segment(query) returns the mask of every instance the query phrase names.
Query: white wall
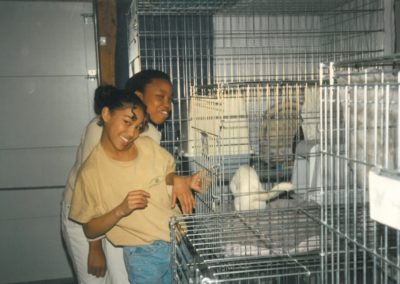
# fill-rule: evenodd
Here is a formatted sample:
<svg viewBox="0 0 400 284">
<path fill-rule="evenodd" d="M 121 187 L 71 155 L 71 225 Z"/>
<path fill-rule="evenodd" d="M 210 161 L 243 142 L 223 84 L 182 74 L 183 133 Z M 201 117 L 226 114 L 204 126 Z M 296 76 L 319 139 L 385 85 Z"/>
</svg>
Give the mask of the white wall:
<svg viewBox="0 0 400 284">
<path fill-rule="evenodd" d="M 78 142 L 83 129 L 92 116 L 92 96 L 98 81 L 86 79 L 89 69 L 96 69 L 96 58 L 94 38 L 94 25 L 91 17 L 85 19 L 82 14 L 92 14 L 92 3 L 74 2 L 28 1 L 0 1 L 0 134 L 0 283 L 9 283 L 73 277 L 62 243 L 59 222 L 61 196 L 68 172 L 73 163 Z"/>
</svg>

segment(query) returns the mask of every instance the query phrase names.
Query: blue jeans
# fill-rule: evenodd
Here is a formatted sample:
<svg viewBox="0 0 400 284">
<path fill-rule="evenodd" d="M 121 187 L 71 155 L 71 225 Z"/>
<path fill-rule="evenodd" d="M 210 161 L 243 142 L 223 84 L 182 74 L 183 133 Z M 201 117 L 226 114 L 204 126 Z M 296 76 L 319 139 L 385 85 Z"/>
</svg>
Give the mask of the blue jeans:
<svg viewBox="0 0 400 284">
<path fill-rule="evenodd" d="M 163 284 L 168 284 L 172 283 L 171 258 L 171 244 L 164 241 L 154 241 L 152 244 L 140 246 L 128 246 L 123 248 L 124 259 L 130 283 L 139 284 L 154 284 L 158 283 Z"/>
</svg>

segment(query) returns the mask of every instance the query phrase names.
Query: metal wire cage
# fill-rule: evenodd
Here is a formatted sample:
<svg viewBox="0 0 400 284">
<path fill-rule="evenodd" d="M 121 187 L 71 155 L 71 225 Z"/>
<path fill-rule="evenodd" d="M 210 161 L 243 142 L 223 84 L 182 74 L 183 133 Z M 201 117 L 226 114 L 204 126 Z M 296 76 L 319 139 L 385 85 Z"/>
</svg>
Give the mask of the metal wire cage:
<svg viewBox="0 0 400 284">
<path fill-rule="evenodd" d="M 268 81 L 266 82 L 230 83 L 192 88 L 190 99 L 189 128 L 189 135 L 190 139 L 185 152 L 190 159 L 192 165 L 199 169 L 210 169 L 216 181 L 205 194 L 198 197 L 197 213 L 214 212 L 224 212 L 232 210 L 232 195 L 229 190 L 228 185 L 240 166 L 251 164 L 256 171 L 266 190 L 272 188 L 276 183 L 292 181 L 295 161 L 295 148 L 305 136 L 316 145 L 317 127 L 317 114 L 315 109 L 306 106 L 305 101 L 312 106 L 316 103 L 311 99 L 318 94 L 318 87 L 316 82 L 308 81 Z M 252 182 L 248 180 L 248 188 Z M 307 185 L 303 186 L 304 191 Z"/>
<path fill-rule="evenodd" d="M 282 199 L 282 203 L 275 203 L 269 210 L 199 215 L 175 218 L 171 222 L 172 239 L 177 241 L 173 245 L 174 283 L 312 283 L 317 280 L 320 269 L 320 226 L 317 221 L 320 209 L 311 203 L 299 203 L 289 209 Z"/>
<path fill-rule="evenodd" d="M 159 69 L 169 73 L 173 81 L 175 96 L 173 113 L 163 129 L 163 145 L 175 155 L 179 172 L 184 174 L 206 168 L 210 178 L 207 191 L 197 196 L 196 216 L 179 217 L 171 222 L 175 279 L 178 283 L 399 283 L 399 232 L 370 218 L 369 170 L 378 165 L 395 177 L 398 166 L 398 98 L 398 75 L 390 77 L 393 68 L 384 67 L 384 62 L 399 66 L 382 56 L 391 53 L 392 37 L 388 37 L 393 25 L 391 1 L 371 0 L 134 0 L 128 15 L 128 27 L 130 71 L 134 73 L 142 69 Z M 234 212 L 229 182 L 236 169 L 243 164 L 251 164 L 258 174 L 263 187 L 267 189 L 280 182 L 291 182 L 295 193 L 267 203 L 267 209 L 242 212 Z M 300 252 L 293 240 L 302 238 L 307 230 L 314 243 Z M 319 66 L 320 62 L 338 62 L 329 68 Z"/>
<path fill-rule="evenodd" d="M 383 39 L 389 17 L 385 17 L 386 9 L 383 0 L 356 0 L 352 1 L 332 0 L 288 0 L 284 1 L 240 0 L 134 0 L 131 5 L 127 18 L 130 72 L 134 73 L 142 69 L 159 69 L 169 73 L 173 81 L 175 96 L 173 113 L 170 120 L 163 127 L 163 145 L 176 155 L 179 172 L 186 173 L 190 170 L 189 162 L 183 155 L 189 142 L 188 118 L 190 111 L 189 95 L 191 86 L 217 85 L 223 83 L 265 81 L 276 82 L 281 81 L 314 81 L 318 79 L 318 63 L 323 62 L 367 58 L 383 55 L 386 43 Z"/>
<path fill-rule="evenodd" d="M 400 76 L 398 70 L 399 56 L 395 55 L 362 62 L 348 62 L 326 65 L 321 65 L 321 114 L 322 136 L 321 145 L 323 169 L 335 168 L 335 171 L 322 170 L 322 210 L 323 236 L 331 238 L 332 242 L 326 243 L 324 247 L 324 264 L 323 281 L 334 283 L 400 283 L 400 258 L 399 223 L 390 219 L 391 214 L 397 215 L 397 210 L 390 200 L 396 199 L 399 182 L 398 174 L 399 148 L 399 114 Z M 339 163 L 333 164 L 334 160 L 341 160 L 344 169 L 338 171 Z M 339 171 L 345 182 L 339 183 Z M 342 271 L 337 271 L 338 267 L 343 267 Z"/>
</svg>

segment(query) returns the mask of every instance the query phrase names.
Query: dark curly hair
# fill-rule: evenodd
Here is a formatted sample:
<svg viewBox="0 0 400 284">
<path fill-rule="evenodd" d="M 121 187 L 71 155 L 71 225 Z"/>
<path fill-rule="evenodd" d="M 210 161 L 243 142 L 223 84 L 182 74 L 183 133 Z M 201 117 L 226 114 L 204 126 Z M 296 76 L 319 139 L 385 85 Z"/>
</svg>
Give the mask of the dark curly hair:
<svg viewBox="0 0 400 284">
<path fill-rule="evenodd" d="M 117 109 L 130 105 L 132 106 L 132 119 L 135 120 L 137 119 L 135 114 L 134 114 L 133 110 L 138 108 L 142 109 L 145 116 L 142 132 L 147 129 L 148 125 L 147 124 L 148 120 L 147 115 L 146 106 L 138 96 L 133 93 L 128 92 L 127 90 L 119 89 L 113 86 L 109 85 L 103 85 L 105 86 L 100 86 L 95 90 L 94 103 L 94 110 L 96 114 L 100 117 L 98 124 L 102 126 L 104 122 L 101 117 L 101 112 L 104 107 L 106 107 L 112 112 Z"/>
</svg>

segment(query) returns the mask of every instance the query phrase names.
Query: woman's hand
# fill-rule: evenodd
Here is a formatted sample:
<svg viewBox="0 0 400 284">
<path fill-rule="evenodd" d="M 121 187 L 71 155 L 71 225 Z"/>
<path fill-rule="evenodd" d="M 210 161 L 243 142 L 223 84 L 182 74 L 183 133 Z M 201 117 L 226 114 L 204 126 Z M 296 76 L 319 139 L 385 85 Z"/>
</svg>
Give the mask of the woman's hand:
<svg viewBox="0 0 400 284">
<path fill-rule="evenodd" d="M 195 199 L 192 192 L 190 188 L 190 176 L 174 176 L 173 180 L 172 197 L 171 195 L 172 201 L 172 207 L 173 209 L 176 205 L 177 201 L 180 203 L 183 214 L 191 214 L 195 205 Z"/>
<path fill-rule="evenodd" d="M 188 179 L 189 187 L 193 190 L 199 193 L 203 193 L 203 187 L 204 189 L 203 181 L 206 177 L 206 173 L 205 170 L 203 170 L 198 172 L 197 172 L 191 176 L 188 177 Z"/>
<path fill-rule="evenodd" d="M 117 224 L 122 218 L 129 215 L 135 210 L 146 208 L 148 203 L 148 198 L 150 198 L 150 194 L 142 190 L 136 190 L 128 193 L 122 202 L 112 210 L 105 214 L 101 216 L 94 218 L 87 223 L 83 224 L 83 229 L 85 234 L 88 238 L 93 239 L 98 237 L 104 234 Z"/>
<path fill-rule="evenodd" d="M 134 210 L 146 208 L 148 203 L 148 198 L 150 198 L 150 194 L 148 192 L 141 190 L 135 190 L 129 192 L 121 204 L 117 207 L 115 212 L 118 217 L 120 218 L 125 217 L 132 213 Z"/>
<path fill-rule="evenodd" d="M 89 241 L 89 245 L 88 264 L 88 273 L 97 277 L 104 277 L 106 273 L 107 268 L 106 265 L 106 260 L 102 245 L 102 239 L 98 239 L 100 240 Z"/>
<path fill-rule="evenodd" d="M 184 214 L 191 214 L 196 203 L 192 190 L 197 192 L 202 193 L 204 188 L 203 181 L 206 177 L 205 171 L 200 171 L 190 176 L 173 176 L 172 203 L 172 209 L 176 206 L 178 200 L 180 204 Z"/>
</svg>

